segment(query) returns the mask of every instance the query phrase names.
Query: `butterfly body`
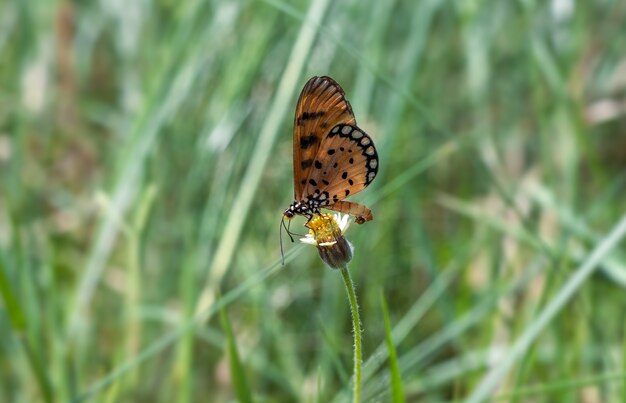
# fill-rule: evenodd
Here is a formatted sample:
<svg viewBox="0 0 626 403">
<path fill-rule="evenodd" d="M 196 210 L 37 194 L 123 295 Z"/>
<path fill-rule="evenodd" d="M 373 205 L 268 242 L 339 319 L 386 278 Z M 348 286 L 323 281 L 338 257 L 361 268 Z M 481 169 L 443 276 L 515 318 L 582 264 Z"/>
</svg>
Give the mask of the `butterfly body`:
<svg viewBox="0 0 626 403">
<path fill-rule="evenodd" d="M 284 211 L 283 216 L 289 219 L 299 214 L 311 219 L 314 214 L 320 214 L 320 207 L 354 215 L 358 224 L 374 219 L 368 207 L 342 200 L 362 190 L 370 184 L 378 172 L 378 156 L 372 140 L 363 130 L 358 127 L 350 106 L 341 87 L 330 77 L 312 77 L 303 89 L 297 104 L 294 122 L 294 142 L 293 146 L 294 168 L 294 202 Z"/>
</svg>

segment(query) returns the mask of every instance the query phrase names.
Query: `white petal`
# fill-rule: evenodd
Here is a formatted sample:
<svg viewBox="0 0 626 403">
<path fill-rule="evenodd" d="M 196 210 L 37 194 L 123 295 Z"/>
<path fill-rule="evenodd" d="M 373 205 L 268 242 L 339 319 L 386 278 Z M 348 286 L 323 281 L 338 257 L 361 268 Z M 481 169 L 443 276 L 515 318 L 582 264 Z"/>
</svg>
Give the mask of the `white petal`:
<svg viewBox="0 0 626 403">
<path fill-rule="evenodd" d="M 342 233 L 344 233 L 347 228 L 348 228 L 349 224 L 349 220 L 350 216 L 348 215 L 337 214 L 336 213 L 335 218 Z"/>
<path fill-rule="evenodd" d="M 307 235 L 303 238 L 300 238 L 300 241 L 303 243 L 315 246 L 317 246 L 317 242 L 315 240 L 310 234 L 305 234 Z"/>
</svg>

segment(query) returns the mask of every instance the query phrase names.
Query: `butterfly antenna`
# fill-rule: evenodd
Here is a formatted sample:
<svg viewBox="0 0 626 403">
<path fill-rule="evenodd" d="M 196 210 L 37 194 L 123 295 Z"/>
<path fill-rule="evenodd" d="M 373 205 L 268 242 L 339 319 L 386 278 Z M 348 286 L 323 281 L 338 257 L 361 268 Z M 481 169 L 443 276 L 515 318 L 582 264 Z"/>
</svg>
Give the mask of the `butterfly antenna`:
<svg viewBox="0 0 626 403">
<path fill-rule="evenodd" d="M 284 265 L 284 254 L 282 238 L 282 228 L 284 225 L 284 216 L 281 220 L 281 223 L 279 227 L 279 231 L 280 247 L 282 262 L 283 267 Z"/>
<path fill-rule="evenodd" d="M 282 229 L 284 228 L 289 236 L 291 240 L 292 244 L 294 241 L 294 239 L 287 225 L 286 226 L 284 222 L 285 218 L 283 215 L 280 225 L 279 230 L 280 245 L 281 251 L 282 263 L 284 266 L 284 252 L 282 238 Z M 290 225 L 291 221 L 289 221 Z"/>
</svg>

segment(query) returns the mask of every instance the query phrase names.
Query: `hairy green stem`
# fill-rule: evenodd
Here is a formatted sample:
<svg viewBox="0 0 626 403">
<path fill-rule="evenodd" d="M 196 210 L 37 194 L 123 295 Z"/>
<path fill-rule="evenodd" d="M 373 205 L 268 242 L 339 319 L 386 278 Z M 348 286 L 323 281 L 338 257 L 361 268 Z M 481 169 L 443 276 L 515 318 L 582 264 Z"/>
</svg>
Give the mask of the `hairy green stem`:
<svg viewBox="0 0 626 403">
<path fill-rule="evenodd" d="M 353 282 L 349 273 L 348 269 L 344 266 L 341 271 L 348 296 L 352 314 L 353 323 L 354 345 L 354 370 L 353 379 L 354 383 L 353 392 L 353 401 L 357 403 L 361 402 L 361 378 L 362 356 L 361 325 L 357 301 Z"/>
</svg>

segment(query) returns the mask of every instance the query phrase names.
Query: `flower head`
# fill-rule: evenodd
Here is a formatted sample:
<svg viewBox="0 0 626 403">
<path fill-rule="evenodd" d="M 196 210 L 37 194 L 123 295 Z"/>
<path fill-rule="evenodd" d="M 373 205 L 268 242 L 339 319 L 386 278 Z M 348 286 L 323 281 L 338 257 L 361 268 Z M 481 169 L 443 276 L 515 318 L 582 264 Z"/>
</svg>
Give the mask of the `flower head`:
<svg viewBox="0 0 626 403">
<path fill-rule="evenodd" d="M 308 222 L 309 233 L 305 237 L 300 239 L 301 242 L 316 246 L 322 260 L 332 268 L 343 268 L 351 261 L 353 249 L 351 244 L 345 239 L 343 235 L 348 226 L 349 216 L 339 214 L 333 215 L 326 213 L 317 215 Z"/>
</svg>

